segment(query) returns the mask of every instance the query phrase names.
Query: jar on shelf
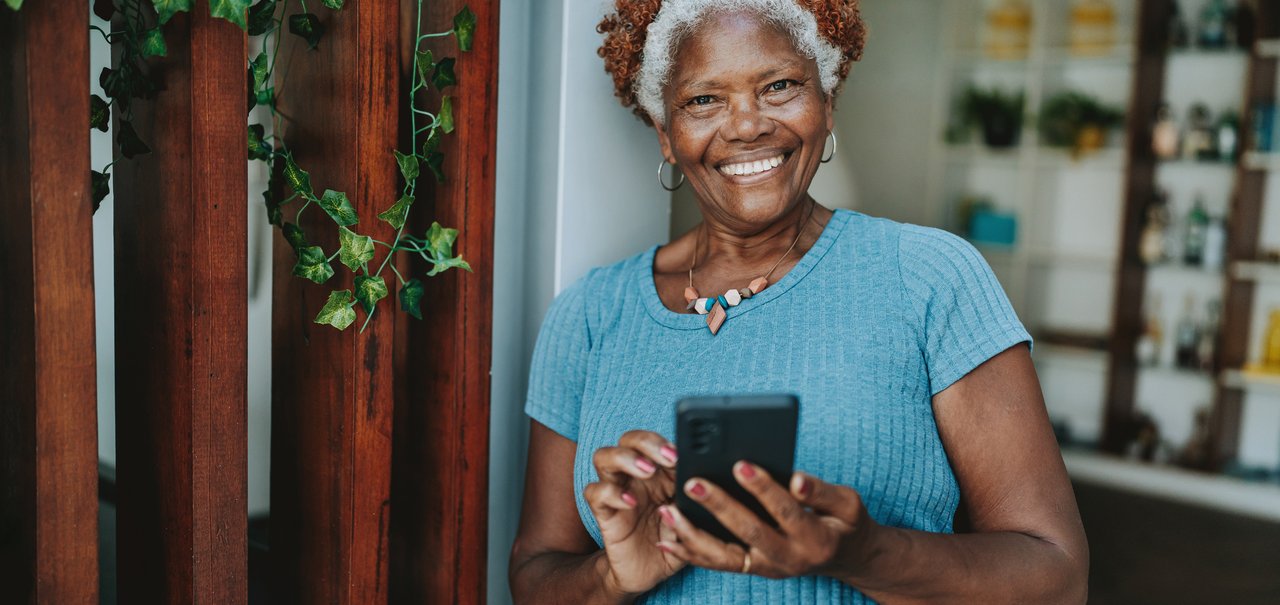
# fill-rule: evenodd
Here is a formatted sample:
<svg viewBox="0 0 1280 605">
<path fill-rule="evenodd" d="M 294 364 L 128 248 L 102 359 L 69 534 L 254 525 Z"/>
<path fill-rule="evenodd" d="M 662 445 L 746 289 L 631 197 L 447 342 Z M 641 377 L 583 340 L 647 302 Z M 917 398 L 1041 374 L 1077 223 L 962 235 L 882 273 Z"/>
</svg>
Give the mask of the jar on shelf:
<svg viewBox="0 0 1280 605">
<path fill-rule="evenodd" d="M 1026 60 L 1030 50 L 1032 21 L 1032 10 L 1027 0 L 996 0 L 986 14 L 985 47 L 988 57 L 999 60 Z"/>
<path fill-rule="evenodd" d="M 1116 16 L 1111 0 L 1076 0 L 1072 5 L 1069 30 L 1069 53 L 1075 56 L 1102 56 L 1112 52 L 1115 42 Z"/>
</svg>

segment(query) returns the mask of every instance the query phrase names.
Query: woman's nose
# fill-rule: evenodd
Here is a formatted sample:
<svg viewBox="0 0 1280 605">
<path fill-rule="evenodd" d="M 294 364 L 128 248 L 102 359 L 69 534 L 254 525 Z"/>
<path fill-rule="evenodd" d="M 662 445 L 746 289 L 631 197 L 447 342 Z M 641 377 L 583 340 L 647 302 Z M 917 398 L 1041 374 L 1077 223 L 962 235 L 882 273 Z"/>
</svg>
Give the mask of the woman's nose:
<svg viewBox="0 0 1280 605">
<path fill-rule="evenodd" d="M 730 140 L 735 140 L 743 142 L 752 142 L 760 137 L 772 133 L 774 126 L 773 121 L 763 112 L 755 100 L 744 100 L 731 103 L 729 120 L 726 125 L 725 139 Z"/>
</svg>

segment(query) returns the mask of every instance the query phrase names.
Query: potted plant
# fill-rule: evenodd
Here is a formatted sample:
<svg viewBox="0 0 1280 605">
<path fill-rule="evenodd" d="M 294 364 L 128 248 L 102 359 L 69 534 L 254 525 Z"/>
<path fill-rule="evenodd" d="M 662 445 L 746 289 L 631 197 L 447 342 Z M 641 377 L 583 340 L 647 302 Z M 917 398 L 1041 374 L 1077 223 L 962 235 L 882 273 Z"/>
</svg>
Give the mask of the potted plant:
<svg viewBox="0 0 1280 605">
<path fill-rule="evenodd" d="M 981 129 L 985 145 L 994 148 L 1009 148 L 1018 144 L 1023 121 L 1025 95 L 1023 91 L 1008 93 L 997 88 L 984 90 L 971 86 L 964 93 L 960 101 L 959 111 L 963 122 L 969 126 L 978 125 Z"/>
<path fill-rule="evenodd" d="M 1103 147 L 1109 130 L 1122 124 L 1124 119 L 1123 111 L 1105 105 L 1092 96 L 1082 92 L 1066 91 L 1053 96 L 1044 103 L 1039 120 L 1039 130 L 1045 145 L 1071 148 L 1073 156 L 1077 158 Z"/>
</svg>

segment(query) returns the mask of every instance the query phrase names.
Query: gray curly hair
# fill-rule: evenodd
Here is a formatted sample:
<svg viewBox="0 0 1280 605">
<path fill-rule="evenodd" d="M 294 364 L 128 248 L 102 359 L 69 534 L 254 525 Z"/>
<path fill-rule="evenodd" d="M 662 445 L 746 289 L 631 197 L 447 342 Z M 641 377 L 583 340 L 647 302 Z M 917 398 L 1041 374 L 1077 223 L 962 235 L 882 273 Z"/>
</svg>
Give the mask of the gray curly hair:
<svg viewBox="0 0 1280 605">
<path fill-rule="evenodd" d="M 638 105 L 661 127 L 665 120 L 663 90 L 669 82 L 675 50 L 681 42 L 698 27 L 706 16 L 715 13 L 745 11 L 754 12 L 789 35 L 798 52 L 817 62 L 823 91 L 830 95 L 840 83 L 839 69 L 845 58 L 841 50 L 820 35 L 815 16 L 793 0 L 666 0 L 648 30 L 640 70 L 635 79 L 635 94 Z"/>
</svg>

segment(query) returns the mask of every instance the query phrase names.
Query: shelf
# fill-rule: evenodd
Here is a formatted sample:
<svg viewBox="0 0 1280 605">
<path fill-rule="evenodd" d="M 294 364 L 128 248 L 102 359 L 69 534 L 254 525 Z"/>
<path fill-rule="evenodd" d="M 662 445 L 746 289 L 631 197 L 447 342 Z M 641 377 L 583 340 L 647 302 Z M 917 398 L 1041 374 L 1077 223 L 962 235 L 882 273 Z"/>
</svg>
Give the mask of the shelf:
<svg viewBox="0 0 1280 605">
<path fill-rule="evenodd" d="M 1148 266 L 1146 271 L 1151 274 L 1176 274 L 1218 279 L 1224 278 L 1224 272 L 1220 269 L 1208 269 L 1201 267 L 1188 265 L 1179 263 L 1167 262 Z"/>
<path fill-rule="evenodd" d="M 1190 48 L 1188 49 L 1176 49 L 1169 52 L 1168 56 L 1170 60 L 1242 60 L 1248 57 L 1248 53 L 1244 49 L 1236 48 L 1226 48 L 1218 50 Z"/>
<path fill-rule="evenodd" d="M 1070 476 L 1075 480 L 1129 492 L 1161 498 L 1271 521 L 1280 521 L 1280 485 L 1250 482 L 1228 476 L 1203 473 L 1171 467 L 1157 466 L 1086 451 L 1064 450 L 1062 456 Z"/>
<path fill-rule="evenodd" d="M 1280 397 L 1280 373 L 1267 372 L 1255 369 L 1245 368 L 1247 369 L 1237 369 L 1225 370 L 1222 374 L 1220 382 L 1225 387 L 1244 390 L 1253 393 Z"/>
<path fill-rule="evenodd" d="M 944 144 L 948 163 L 986 163 L 1009 168 L 1016 168 L 1025 165 L 1039 168 L 1056 169 L 1095 169 L 1120 170 L 1124 169 L 1125 153 L 1123 148 L 1109 147 L 1093 151 L 1078 158 L 1073 157 L 1069 149 L 1059 147 L 1041 146 L 1013 147 L 1006 149 L 994 149 L 978 143 L 968 144 Z"/>
<path fill-rule="evenodd" d="M 1263 171 L 1280 171 L 1280 152 L 1265 152 L 1249 151 L 1244 154 L 1242 161 L 1243 165 L 1248 170 Z"/>
<path fill-rule="evenodd" d="M 1161 167 L 1202 169 L 1226 171 L 1234 170 L 1236 166 L 1233 162 L 1222 160 L 1208 160 L 1186 159 L 1178 158 L 1180 159 L 1158 160 L 1157 166 Z"/>
<path fill-rule="evenodd" d="M 1144 374 L 1164 378 L 1168 378 L 1190 382 L 1207 383 L 1214 383 L 1215 379 L 1214 375 L 1205 371 L 1185 369 L 1174 366 L 1167 366 L 1163 365 L 1155 366 L 1142 366 L 1137 366 L 1139 374 Z"/>
<path fill-rule="evenodd" d="M 1234 279 L 1244 281 L 1251 281 L 1264 284 L 1280 284 L 1280 263 L 1257 261 L 1236 261 L 1231 264 L 1231 274 Z"/>
<path fill-rule="evenodd" d="M 1271 59 L 1280 58 L 1280 38 L 1275 39 L 1264 39 L 1255 41 L 1254 53 L 1257 57 Z"/>
</svg>

